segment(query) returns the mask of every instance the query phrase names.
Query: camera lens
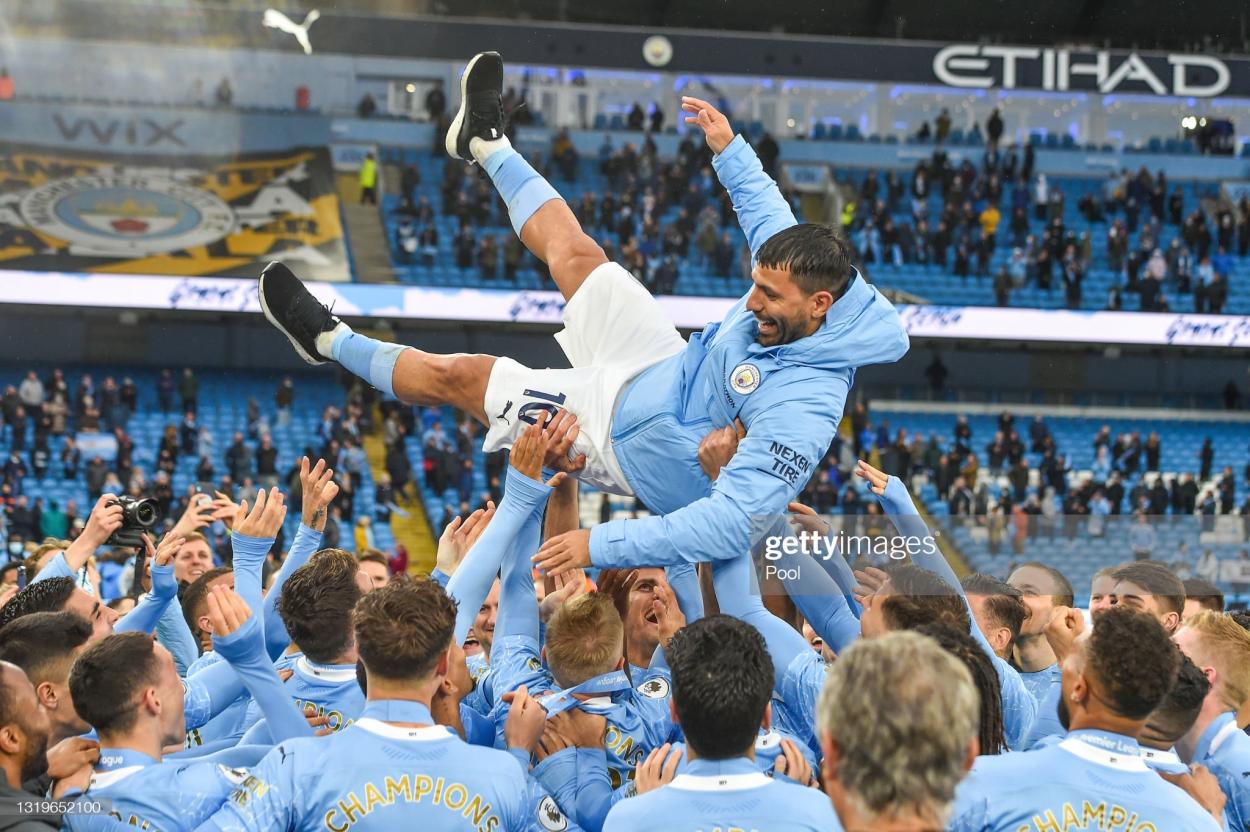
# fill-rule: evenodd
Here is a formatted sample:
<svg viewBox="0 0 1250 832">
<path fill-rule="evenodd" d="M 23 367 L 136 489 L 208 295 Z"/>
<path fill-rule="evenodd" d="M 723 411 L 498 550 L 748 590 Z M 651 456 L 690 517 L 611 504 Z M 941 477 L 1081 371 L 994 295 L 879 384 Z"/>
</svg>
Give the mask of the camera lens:
<svg viewBox="0 0 1250 832">
<path fill-rule="evenodd" d="M 136 523 L 141 526 L 146 528 L 154 526 L 157 522 L 158 517 L 157 506 L 151 501 L 145 500 L 137 503 L 134 507 L 134 518 Z"/>
</svg>

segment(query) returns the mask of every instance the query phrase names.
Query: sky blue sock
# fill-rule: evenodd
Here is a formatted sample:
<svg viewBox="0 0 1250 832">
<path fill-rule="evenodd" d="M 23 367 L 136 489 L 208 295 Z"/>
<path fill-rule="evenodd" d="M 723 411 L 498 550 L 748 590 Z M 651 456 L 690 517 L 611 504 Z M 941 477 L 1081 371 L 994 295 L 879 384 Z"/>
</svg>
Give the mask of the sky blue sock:
<svg viewBox="0 0 1250 832">
<path fill-rule="evenodd" d="M 487 158 L 482 165 L 507 204 L 512 225 L 518 235 L 529 218 L 545 203 L 554 199 L 562 199 L 558 192 L 519 154 L 509 147 L 498 150 Z"/>
<path fill-rule="evenodd" d="M 374 387 L 390 398 L 395 398 L 392 381 L 393 371 L 400 355 L 407 347 L 406 345 L 383 342 L 358 334 L 347 329 L 335 336 L 331 349 L 334 359 L 354 374 L 366 380 Z"/>
</svg>

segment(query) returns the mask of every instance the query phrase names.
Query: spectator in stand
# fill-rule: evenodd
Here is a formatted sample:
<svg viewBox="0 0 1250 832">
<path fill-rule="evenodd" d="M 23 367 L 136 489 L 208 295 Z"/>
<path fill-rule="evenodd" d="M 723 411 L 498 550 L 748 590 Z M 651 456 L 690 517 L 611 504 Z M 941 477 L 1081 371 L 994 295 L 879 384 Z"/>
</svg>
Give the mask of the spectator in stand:
<svg viewBox="0 0 1250 832">
<path fill-rule="evenodd" d="M 635 102 L 628 114 L 626 121 L 626 126 L 628 130 L 635 131 L 640 131 L 644 130 L 646 116 L 640 104 Z"/>
<path fill-rule="evenodd" d="M 371 93 L 366 92 L 362 97 L 358 103 L 356 111 L 359 118 L 364 119 L 370 118 L 377 112 L 377 103 Z"/>
<path fill-rule="evenodd" d="M 428 120 L 432 122 L 439 122 L 443 115 L 446 109 L 446 97 L 443 88 L 443 81 L 437 80 L 427 93 L 425 99 L 424 105 Z"/>
<path fill-rule="evenodd" d="M 935 120 L 936 135 L 935 133 L 936 143 L 940 145 L 945 143 L 949 137 L 952 125 L 952 120 L 948 108 L 943 107 L 941 111 Z"/>
<path fill-rule="evenodd" d="M 199 383 L 191 367 L 186 367 L 183 371 L 182 377 L 178 387 L 178 391 L 181 399 L 181 408 L 184 413 L 197 411 Z"/>
<path fill-rule="evenodd" d="M 987 119 L 986 124 L 986 133 L 988 141 L 988 147 L 992 150 L 997 150 L 1004 130 L 1004 123 L 999 109 L 996 107 Z"/>
<path fill-rule="evenodd" d="M 226 452 L 225 457 L 226 468 L 233 481 L 240 483 L 251 475 L 251 462 L 252 456 L 245 444 L 243 433 L 236 431 L 233 437 L 233 442 Z"/>
<path fill-rule="evenodd" d="M 278 451 L 273 445 L 269 435 L 264 433 L 255 451 L 256 474 L 261 483 L 267 488 L 272 488 L 276 486 L 278 481 L 278 471 L 277 467 Z"/>
<path fill-rule="evenodd" d="M 233 90 L 228 78 L 223 77 L 216 89 L 215 96 L 217 105 L 223 107 L 228 107 L 232 106 L 233 100 Z"/>
<path fill-rule="evenodd" d="M 358 176 L 360 191 L 360 204 L 377 204 L 376 193 L 378 172 L 376 158 L 370 150 L 362 162 Z"/>
<path fill-rule="evenodd" d="M 291 409 L 295 399 L 295 391 L 292 377 L 286 375 L 275 393 L 275 402 L 277 414 L 277 423 L 279 427 L 284 428 L 290 424 Z"/>
<path fill-rule="evenodd" d="M 477 253 L 477 258 L 482 278 L 489 280 L 495 280 L 498 276 L 499 251 L 495 235 L 485 235 L 480 242 Z"/>
</svg>

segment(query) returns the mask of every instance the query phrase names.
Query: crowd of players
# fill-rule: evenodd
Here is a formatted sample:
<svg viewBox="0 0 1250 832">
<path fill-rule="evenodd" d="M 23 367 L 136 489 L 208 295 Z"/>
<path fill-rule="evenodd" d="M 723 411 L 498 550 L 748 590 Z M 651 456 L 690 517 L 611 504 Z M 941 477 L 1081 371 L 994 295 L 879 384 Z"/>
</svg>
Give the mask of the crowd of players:
<svg viewBox="0 0 1250 832">
<path fill-rule="evenodd" d="M 577 484 L 550 469 L 566 454 L 575 420 L 565 413 L 524 433 L 511 452 L 503 500 L 452 522 L 440 539 L 437 570 L 429 577 L 398 577 L 320 542 L 338 488 L 324 462 L 301 465 L 300 528 L 277 569 L 265 566 L 288 507 L 278 488 L 237 506 L 220 497 L 201 509 L 230 528 L 231 564 L 198 569 L 184 522 L 147 550 L 137 605 L 120 615 L 83 587 L 79 571 L 124 521 L 111 494 L 100 498 L 76 541 L 31 558 L 29 582 L 0 608 L 0 761 L 6 774 L 0 828 L 301 829 L 391 828 L 420 818 L 445 829 L 695 829 L 725 817 L 749 829 L 1243 829 L 1249 814 L 1250 634 L 1217 596 L 1186 587 L 1166 567 L 1148 560 L 1102 571 L 1093 579 L 1089 612 L 1073 608 L 1075 590 L 1058 571 L 1038 562 L 1017 567 L 1006 583 L 980 574 L 958 581 L 940 554 L 856 572 L 800 554 L 787 598 L 753 591 L 751 553 L 715 566 L 607 570 L 536 579 L 529 560 L 541 541 L 577 525 Z M 904 536 L 925 533 L 903 482 L 861 462 L 856 469 Z M 705 441 L 700 461 L 714 478 L 736 450 L 733 432 L 720 431 Z M 815 512 L 795 505 L 796 524 L 818 530 Z"/>
</svg>

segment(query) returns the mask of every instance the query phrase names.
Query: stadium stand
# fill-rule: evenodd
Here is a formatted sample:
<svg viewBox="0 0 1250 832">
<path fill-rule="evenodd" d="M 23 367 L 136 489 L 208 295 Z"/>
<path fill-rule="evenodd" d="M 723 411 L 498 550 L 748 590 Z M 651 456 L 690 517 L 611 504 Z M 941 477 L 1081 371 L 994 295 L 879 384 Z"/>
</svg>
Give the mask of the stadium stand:
<svg viewBox="0 0 1250 832">
<path fill-rule="evenodd" d="M 834 169 L 856 210 L 842 215 L 863 267 L 877 285 L 906 293 L 905 297 L 946 305 L 1005 305 L 1039 308 L 1211 311 L 1243 314 L 1250 310 L 1245 287 L 1250 269 L 1250 203 L 1218 210 L 1218 185 L 1158 179 L 1144 170 L 1119 173 L 1111 190 L 1106 179 L 1055 177 L 1040 186 L 1035 176 L 1026 183 L 1010 182 L 1007 170 L 1021 170 L 1022 153 L 1014 147 L 1001 153 L 991 169 L 968 162 L 935 178 L 944 157 L 925 161 L 928 197 L 913 197 L 916 170 Z M 721 203 L 722 193 L 700 172 L 706 160 L 685 149 L 679 159 L 654 158 L 638 167 L 648 140 L 635 133 L 605 135 L 605 150 L 597 161 L 576 157 L 562 164 L 555 149 L 541 157 L 557 188 L 582 217 L 595 215 L 595 236 L 621 257 L 652 291 L 684 295 L 737 296 L 747 289 L 741 257 L 742 237 Z M 400 281 L 438 286 L 541 288 L 545 284 L 535 261 L 515 243 L 492 195 L 477 177 L 447 179 L 444 159 L 413 148 L 388 148 L 381 157 L 398 170 L 413 169 L 419 182 L 409 194 L 386 193 L 381 208 Z M 1165 259 L 1157 276 L 1149 259 L 1158 248 Z M 995 231 L 983 257 L 985 222 L 992 222 Z M 989 201 L 999 207 L 997 219 L 981 219 Z M 473 237 L 462 242 L 460 231 L 467 221 Z M 1216 289 L 1207 288 L 1207 256 Z M 1019 223 L 1013 223 L 1013 205 L 1024 210 Z M 1048 201 L 1038 210 L 1039 192 Z M 1068 261 L 1076 263 L 1065 281 Z"/>
</svg>

